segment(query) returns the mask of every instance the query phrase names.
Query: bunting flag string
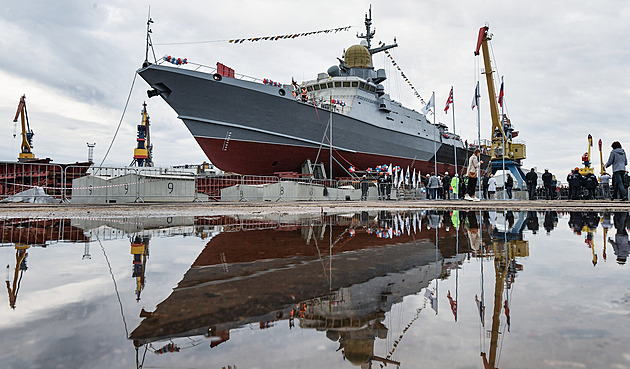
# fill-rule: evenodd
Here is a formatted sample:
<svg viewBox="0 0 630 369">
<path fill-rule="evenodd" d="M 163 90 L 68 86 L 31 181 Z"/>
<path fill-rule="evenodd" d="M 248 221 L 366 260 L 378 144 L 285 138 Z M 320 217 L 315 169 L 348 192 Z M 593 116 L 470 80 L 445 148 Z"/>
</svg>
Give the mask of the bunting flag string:
<svg viewBox="0 0 630 369">
<path fill-rule="evenodd" d="M 391 55 L 388 50 L 384 50 L 384 53 L 388 56 L 392 63 L 395 68 L 399 71 L 401 76 L 403 79 L 409 86 L 412 90 L 415 96 L 420 100 L 422 104 L 426 106 L 426 103 L 417 90 L 411 82 L 407 77 L 398 64 Z"/>
<path fill-rule="evenodd" d="M 315 31 L 301 33 L 280 35 L 270 36 L 252 37 L 248 38 L 232 39 L 228 40 L 228 42 L 234 44 L 238 44 L 242 43 L 246 41 L 250 42 L 265 41 L 276 41 L 282 39 L 292 39 L 300 37 L 304 37 L 319 34 L 337 33 L 338 32 L 347 31 L 353 26 L 344 26 L 346 27 L 341 27 L 330 29 Z"/>
<path fill-rule="evenodd" d="M 265 41 L 276 41 L 284 39 L 292 39 L 300 37 L 305 37 L 320 34 L 324 34 L 335 33 L 349 30 L 356 26 L 346 26 L 344 27 L 340 27 L 329 29 L 316 31 L 279 35 L 254 37 L 242 38 L 215 40 L 194 41 L 188 42 L 177 42 L 155 43 L 156 46 L 169 45 L 184 45 L 199 44 L 210 43 L 227 42 L 233 44 L 240 44 L 246 41 L 250 42 Z"/>
<path fill-rule="evenodd" d="M 231 44 L 241 44 L 246 41 L 250 42 L 265 41 L 274 41 L 304 37 L 326 33 L 334 33 L 348 31 L 354 26 L 344 26 L 346 27 L 341 27 L 319 30 L 321 31 L 316 31 L 296 33 L 290 33 L 285 35 L 265 36 L 256 37 L 236 38 L 225 40 L 211 40 L 199 41 L 177 42 L 167 42 L 155 43 L 156 46 L 171 45 L 183 45 L 206 44 L 216 42 L 227 42 Z"/>
</svg>

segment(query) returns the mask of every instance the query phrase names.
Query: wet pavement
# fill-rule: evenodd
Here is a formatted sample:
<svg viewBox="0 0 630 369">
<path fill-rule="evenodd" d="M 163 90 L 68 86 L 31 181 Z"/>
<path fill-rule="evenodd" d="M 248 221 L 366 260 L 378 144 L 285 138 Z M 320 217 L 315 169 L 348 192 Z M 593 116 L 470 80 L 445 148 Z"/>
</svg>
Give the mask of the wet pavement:
<svg viewBox="0 0 630 369">
<path fill-rule="evenodd" d="M 6 266 L 6 291 L 0 299 L 0 343 L 7 348 L 0 353 L 2 368 L 354 368 L 630 368 L 627 337 L 630 326 L 630 285 L 627 271 L 629 212 L 559 211 L 388 210 L 376 209 L 330 213 L 327 208 L 313 213 L 285 212 L 278 210 L 241 214 L 105 217 L 95 213 L 65 217 L 1 217 L 0 261 Z"/>
</svg>

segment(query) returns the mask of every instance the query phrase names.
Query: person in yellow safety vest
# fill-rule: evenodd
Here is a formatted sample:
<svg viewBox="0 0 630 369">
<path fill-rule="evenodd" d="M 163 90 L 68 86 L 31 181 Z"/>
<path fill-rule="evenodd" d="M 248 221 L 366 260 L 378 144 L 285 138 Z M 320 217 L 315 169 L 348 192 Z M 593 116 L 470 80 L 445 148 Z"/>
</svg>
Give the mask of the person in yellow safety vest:
<svg viewBox="0 0 630 369">
<path fill-rule="evenodd" d="M 301 97 L 303 102 L 306 102 L 308 100 L 307 91 L 306 87 L 302 86 L 304 87 L 301 87 Z"/>
<path fill-rule="evenodd" d="M 455 173 L 450 183 L 450 188 L 453 193 L 453 195 L 454 199 L 458 199 L 459 183 L 459 178 L 457 173 Z"/>
</svg>

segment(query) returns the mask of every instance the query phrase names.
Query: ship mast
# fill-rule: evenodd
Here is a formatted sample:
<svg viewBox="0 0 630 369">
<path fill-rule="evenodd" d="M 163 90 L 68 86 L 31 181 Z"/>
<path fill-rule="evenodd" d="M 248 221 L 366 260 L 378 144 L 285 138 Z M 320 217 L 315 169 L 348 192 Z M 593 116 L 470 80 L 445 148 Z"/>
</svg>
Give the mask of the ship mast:
<svg viewBox="0 0 630 369">
<path fill-rule="evenodd" d="M 394 37 L 394 44 L 387 45 L 383 44 L 383 46 L 377 47 L 373 49 L 371 47 L 371 41 L 374 37 L 376 30 L 371 28 L 372 24 L 371 10 L 371 6 L 370 4 L 369 12 L 365 15 L 365 19 L 364 23 L 366 28 L 366 33 L 359 35 L 357 32 L 357 38 L 365 39 L 367 44 L 367 48 L 371 55 L 386 50 L 393 48 L 398 46 Z"/>
</svg>

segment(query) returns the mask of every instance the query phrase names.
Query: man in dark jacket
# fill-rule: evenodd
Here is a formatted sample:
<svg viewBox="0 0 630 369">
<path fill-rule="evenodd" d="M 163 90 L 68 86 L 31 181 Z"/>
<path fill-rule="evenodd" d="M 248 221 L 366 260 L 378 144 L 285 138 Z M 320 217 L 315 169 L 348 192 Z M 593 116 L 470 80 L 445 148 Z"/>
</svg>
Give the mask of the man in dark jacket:
<svg viewBox="0 0 630 369">
<path fill-rule="evenodd" d="M 513 184 L 514 184 L 512 176 L 509 174 L 507 174 L 507 177 L 505 183 L 505 187 L 507 195 L 509 199 L 512 199 L 512 194 Z"/>
<path fill-rule="evenodd" d="M 628 200 L 627 190 L 624 189 L 623 184 L 623 177 L 625 173 L 625 167 L 627 164 L 627 158 L 625 152 L 618 141 L 616 141 L 611 144 L 612 149 L 607 162 L 605 168 L 612 166 L 613 174 L 613 198 L 619 198 L 624 201 Z"/>
<path fill-rule="evenodd" d="M 580 200 L 580 195 L 582 191 L 582 180 L 583 180 L 582 176 L 579 172 L 579 168 L 576 167 L 567 177 L 567 181 L 569 184 L 570 193 L 569 194 L 569 198 L 573 200 Z"/>
<path fill-rule="evenodd" d="M 450 195 L 451 179 L 448 172 L 445 172 L 444 176 L 442 180 L 443 190 L 443 198 L 446 199 L 450 199 Z"/>
<path fill-rule="evenodd" d="M 538 176 L 537 175 L 534 168 L 531 168 L 530 172 L 527 173 L 525 177 L 528 189 L 529 199 L 530 200 L 534 200 L 535 196 L 535 191 L 536 189 Z"/>
<path fill-rule="evenodd" d="M 392 184 L 392 179 L 387 172 L 384 179 L 385 191 L 384 198 L 385 196 L 387 200 L 390 200 L 391 198 Z"/>
<path fill-rule="evenodd" d="M 588 195 L 587 199 L 592 200 L 596 199 L 595 198 L 595 191 L 598 185 L 598 181 L 597 178 L 594 174 L 589 172 L 584 177 L 584 186 L 588 191 Z"/>
<path fill-rule="evenodd" d="M 369 188 L 370 181 L 367 180 L 366 175 L 363 175 L 363 176 L 360 182 L 360 186 L 362 194 L 361 195 L 361 200 L 363 201 L 367 200 Z"/>
<path fill-rule="evenodd" d="M 379 178 L 378 176 L 377 182 L 378 196 L 379 200 L 384 200 L 386 195 L 386 193 L 385 173 L 380 173 Z"/>
<path fill-rule="evenodd" d="M 542 175 L 542 179 L 544 187 L 545 197 L 548 201 L 549 200 L 551 199 L 552 191 L 551 193 L 552 178 L 552 174 L 547 170 L 549 169 L 545 169 L 545 171 Z"/>
</svg>

